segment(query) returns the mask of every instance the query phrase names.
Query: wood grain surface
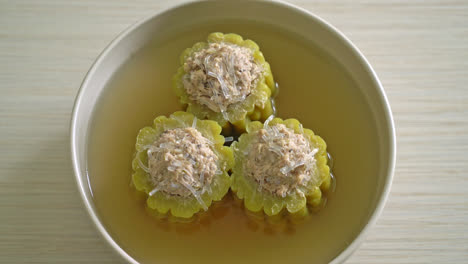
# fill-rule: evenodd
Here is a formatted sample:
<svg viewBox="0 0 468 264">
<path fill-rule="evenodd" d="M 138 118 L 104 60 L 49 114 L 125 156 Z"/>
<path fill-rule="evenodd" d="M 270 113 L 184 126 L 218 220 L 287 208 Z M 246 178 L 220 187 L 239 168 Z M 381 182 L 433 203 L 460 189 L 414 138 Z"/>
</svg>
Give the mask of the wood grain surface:
<svg viewBox="0 0 468 264">
<path fill-rule="evenodd" d="M 315 13 L 333 24 L 348 36 L 365 54 L 380 77 L 391 103 L 396 124 L 398 145 L 397 168 L 390 197 L 383 213 L 359 250 L 349 259 L 348 263 L 468 263 L 468 12 L 468 1 L 400 0 L 379 1 L 365 0 L 290 1 Z M 82 205 L 72 173 L 69 151 L 69 121 L 74 99 L 82 79 L 98 54 L 116 35 L 131 24 L 145 16 L 181 1 L 129 0 L 91 0 L 71 1 L 37 0 L 0 0 L 0 263 L 118 263 L 123 262 L 98 235 Z"/>
</svg>

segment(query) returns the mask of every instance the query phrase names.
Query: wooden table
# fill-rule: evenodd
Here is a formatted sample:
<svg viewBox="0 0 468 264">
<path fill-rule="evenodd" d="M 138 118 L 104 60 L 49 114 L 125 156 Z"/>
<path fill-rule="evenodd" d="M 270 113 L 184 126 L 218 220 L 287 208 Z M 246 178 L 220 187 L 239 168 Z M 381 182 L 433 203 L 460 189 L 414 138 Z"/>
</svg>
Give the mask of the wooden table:
<svg viewBox="0 0 468 264">
<path fill-rule="evenodd" d="M 385 1 L 324 1 L 297 0 L 292 2 L 317 14 L 333 24 L 348 36 L 365 54 L 379 75 L 388 95 L 394 114 L 397 129 L 398 147 L 397 167 L 390 198 L 382 215 L 362 246 L 350 259 L 348 263 L 468 263 L 468 2 L 424 0 L 411 1 L 395 0 Z M 83 77 L 98 54 L 118 33 L 137 20 L 149 14 L 172 5 L 175 1 L 136 0 L 92 0 L 70 1 L 48 0 L 0 0 L 0 263 L 113 263 L 121 261 L 98 235 L 81 203 L 72 173 L 69 151 L 69 121 L 74 99 Z"/>
</svg>

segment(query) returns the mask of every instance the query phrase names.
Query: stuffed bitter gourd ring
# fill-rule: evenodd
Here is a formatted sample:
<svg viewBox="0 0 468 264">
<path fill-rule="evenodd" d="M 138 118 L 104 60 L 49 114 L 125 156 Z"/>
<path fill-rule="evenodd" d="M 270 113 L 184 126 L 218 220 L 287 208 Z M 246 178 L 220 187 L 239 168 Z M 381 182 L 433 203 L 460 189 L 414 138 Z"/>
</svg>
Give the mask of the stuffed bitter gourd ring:
<svg viewBox="0 0 468 264">
<path fill-rule="evenodd" d="M 232 147 L 234 151 L 235 164 L 233 168 L 231 188 L 238 198 L 243 199 L 245 207 L 249 210 L 256 212 L 263 210 L 266 215 L 271 216 L 279 214 L 285 208 L 287 212 L 302 215 L 307 214 L 307 205 L 312 207 L 321 205 L 323 200 L 322 193 L 330 189 L 330 170 L 327 163 L 326 143 L 309 129 L 304 129 L 300 123 L 295 119 L 284 120 L 270 116 L 264 124 L 256 121 L 247 124 L 247 133 L 240 136 L 238 142 L 233 143 Z"/>
<path fill-rule="evenodd" d="M 225 139 L 220 133 L 222 128 L 215 121 L 207 120 L 199 120 L 190 113 L 182 112 L 175 112 L 169 118 L 162 116 L 156 118 L 152 127 L 145 127 L 140 130 L 137 137 L 135 156 L 132 163 L 133 170 L 132 181 L 137 190 L 142 191 L 148 194 L 147 203 L 148 207 L 156 210 L 163 215 L 169 212 L 176 217 L 189 218 L 202 209 L 206 210 L 211 205 L 212 201 L 218 201 L 222 199 L 229 189 L 231 181 L 228 172 L 233 166 L 233 154 L 231 148 L 223 146 Z"/>
<path fill-rule="evenodd" d="M 271 95 L 275 93 L 275 87 L 270 67 L 256 43 L 250 40 L 245 40 L 240 36 L 236 34 L 210 33 L 206 42 L 200 42 L 185 50 L 180 57 L 181 65 L 173 79 L 174 89 L 182 104 L 187 105 L 187 111 L 192 113 L 199 118 L 215 120 L 224 128 L 229 127 L 231 123 L 237 131 L 244 132 L 246 120 L 264 120 L 273 113 L 272 105 L 270 99 Z"/>
</svg>

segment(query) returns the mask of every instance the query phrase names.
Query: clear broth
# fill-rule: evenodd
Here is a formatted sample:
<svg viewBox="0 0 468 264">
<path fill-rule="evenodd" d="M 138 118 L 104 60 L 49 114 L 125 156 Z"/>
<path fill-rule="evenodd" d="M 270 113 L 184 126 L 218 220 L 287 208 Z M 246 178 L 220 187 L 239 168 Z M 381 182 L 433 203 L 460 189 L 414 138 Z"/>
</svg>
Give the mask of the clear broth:
<svg viewBox="0 0 468 264">
<path fill-rule="evenodd" d="M 95 112 L 90 131 L 88 170 L 95 205 L 102 221 L 111 235 L 126 252 L 141 263 L 187 263 L 200 262 L 207 263 L 327 263 L 338 255 L 356 236 L 367 222 L 373 201 L 379 163 L 377 134 L 371 112 L 355 84 L 341 65 L 311 43 L 294 34 L 273 27 L 252 22 L 233 21 L 220 24 L 199 25 L 170 36 L 155 38 L 153 42 L 132 56 L 110 80 Z M 326 207 L 302 223 L 289 226 L 286 231 L 278 232 L 268 226 L 255 225 L 230 195 L 202 221 L 185 224 L 171 224 L 155 219 L 146 211 L 144 199 L 130 187 L 131 162 L 136 136 L 140 128 L 151 125 L 156 116 L 169 114 L 182 109 L 172 90 L 171 79 L 179 65 L 179 55 L 186 48 L 198 41 L 204 41 L 207 35 L 214 31 L 238 33 L 257 42 L 271 66 L 275 78 L 281 89 L 276 101 L 279 116 L 283 118 L 297 118 L 308 128 L 324 138 L 334 159 L 334 173 L 337 179 L 336 191 L 329 197 Z"/>
</svg>

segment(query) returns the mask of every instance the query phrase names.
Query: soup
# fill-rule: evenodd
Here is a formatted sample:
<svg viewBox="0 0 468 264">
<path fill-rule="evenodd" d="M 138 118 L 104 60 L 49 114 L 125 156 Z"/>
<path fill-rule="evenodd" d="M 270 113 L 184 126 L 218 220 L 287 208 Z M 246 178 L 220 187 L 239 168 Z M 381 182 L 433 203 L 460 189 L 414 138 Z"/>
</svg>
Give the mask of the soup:
<svg viewBox="0 0 468 264">
<path fill-rule="evenodd" d="M 88 145 L 88 175 L 95 205 L 100 218 L 111 235 L 127 253 L 141 263 L 188 263 L 192 262 L 221 263 L 323 263 L 331 261 L 357 236 L 368 220 L 368 213 L 375 193 L 369 191 L 376 185 L 379 163 L 377 132 L 372 115 L 358 88 L 340 63 L 300 36 L 270 26 L 248 21 L 230 21 L 221 23 L 198 25 L 168 35 L 158 36 L 148 45 L 132 56 L 109 81 L 92 120 Z M 169 115 L 176 110 L 183 110 L 172 89 L 172 78 L 179 65 L 179 55 L 186 48 L 199 41 L 204 41 L 209 33 L 215 31 L 237 33 L 258 43 L 266 59 L 271 65 L 273 74 L 280 87 L 280 93 L 276 99 L 277 115 L 282 118 L 296 118 L 326 141 L 334 162 L 333 172 L 337 180 L 335 192 L 329 195 L 327 204 L 322 210 L 301 222 L 280 230 L 269 224 L 253 220 L 233 197 L 229 194 L 200 219 L 191 223 L 172 223 L 157 219 L 147 211 L 144 198 L 130 186 L 132 169 L 131 164 L 136 136 L 140 128 L 150 125 L 156 116 Z"/>
</svg>

